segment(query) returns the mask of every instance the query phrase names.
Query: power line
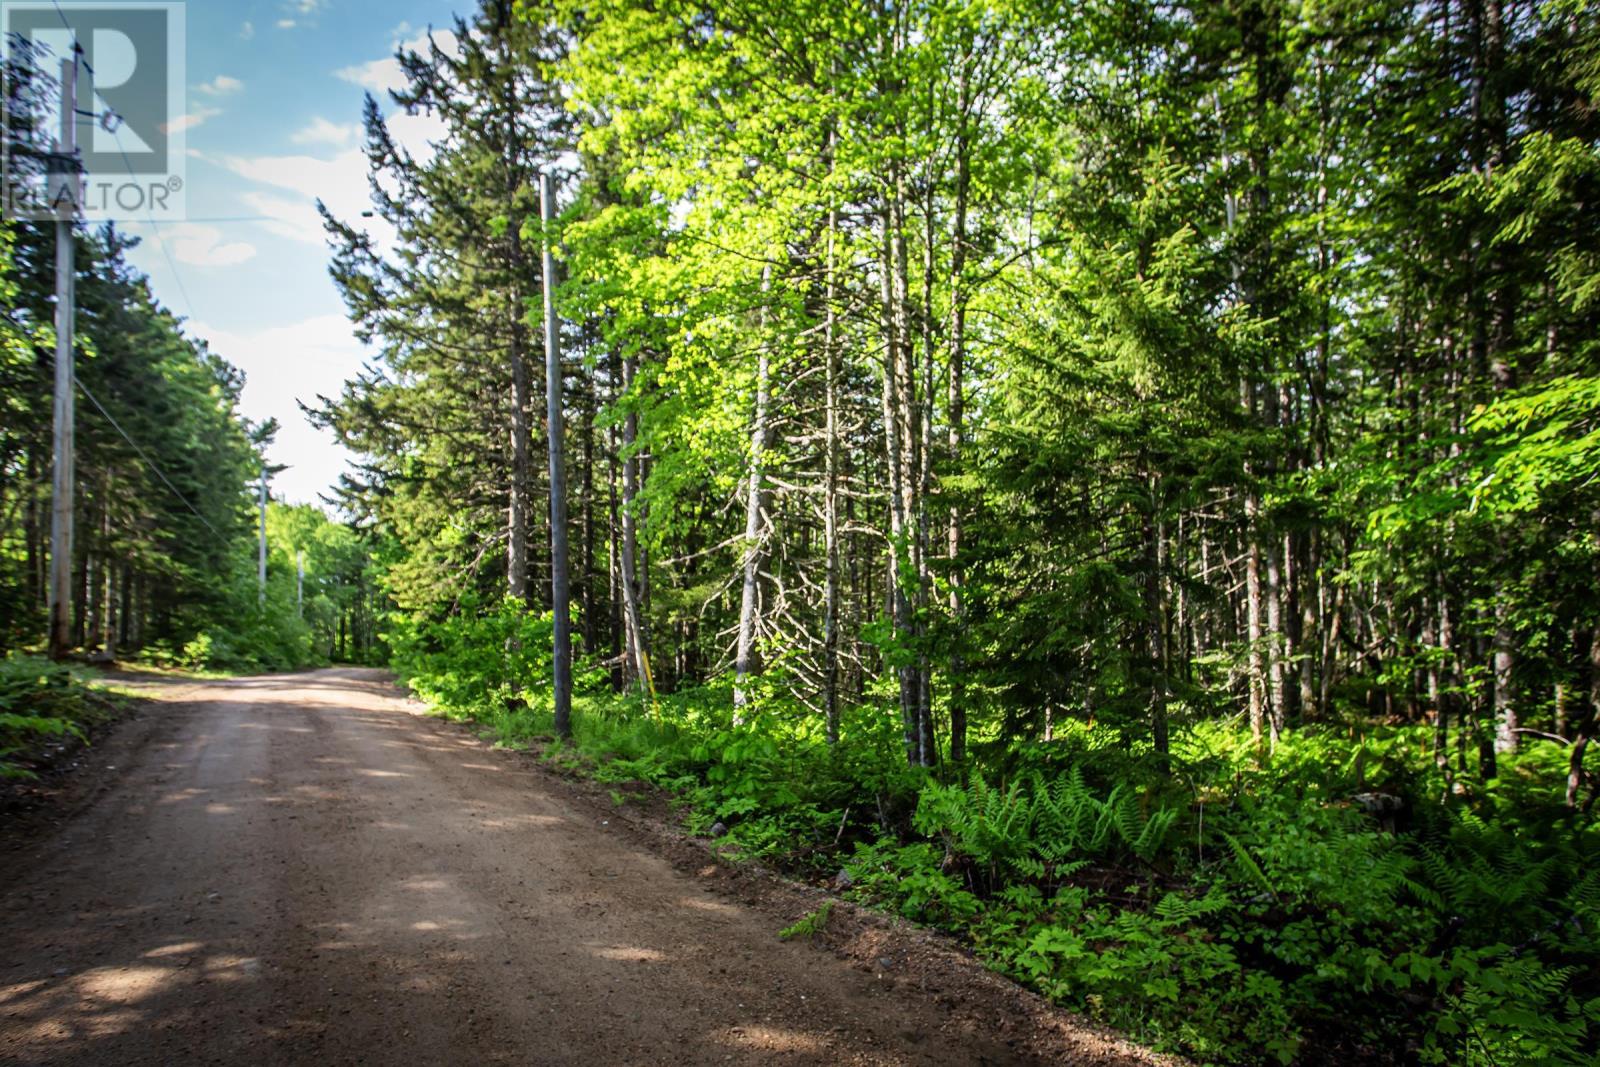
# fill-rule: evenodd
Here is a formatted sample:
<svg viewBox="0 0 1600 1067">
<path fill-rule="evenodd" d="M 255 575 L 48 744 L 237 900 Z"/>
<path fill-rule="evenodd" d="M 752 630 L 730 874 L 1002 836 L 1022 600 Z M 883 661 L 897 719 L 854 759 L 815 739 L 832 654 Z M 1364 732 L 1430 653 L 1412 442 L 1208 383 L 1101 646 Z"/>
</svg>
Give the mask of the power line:
<svg viewBox="0 0 1600 1067">
<path fill-rule="evenodd" d="M 80 62 L 93 75 L 94 69 L 87 59 L 86 54 L 78 39 L 76 30 L 70 23 L 58 0 L 51 0 L 56 12 L 63 26 L 71 36 L 75 62 Z"/>
<path fill-rule="evenodd" d="M 174 280 L 187 308 L 191 322 L 195 317 L 194 305 L 186 289 L 176 264 L 161 233 L 158 223 L 153 214 L 145 220 L 151 228 L 153 234 L 172 273 Z M 121 141 L 120 125 L 111 131 L 117 143 L 119 153 L 130 178 L 137 179 L 126 151 Z"/>
<path fill-rule="evenodd" d="M 188 224 L 209 224 L 276 221 L 279 217 L 270 215 L 245 215 L 243 216 L 206 217 L 185 217 L 182 221 Z"/>
<path fill-rule="evenodd" d="M 123 428 L 74 372 L 73 377 L 75 384 L 148 466 L 166 486 L 200 521 L 218 540 L 224 547 L 228 547 L 228 541 L 168 478 L 160 468 Z"/>
</svg>

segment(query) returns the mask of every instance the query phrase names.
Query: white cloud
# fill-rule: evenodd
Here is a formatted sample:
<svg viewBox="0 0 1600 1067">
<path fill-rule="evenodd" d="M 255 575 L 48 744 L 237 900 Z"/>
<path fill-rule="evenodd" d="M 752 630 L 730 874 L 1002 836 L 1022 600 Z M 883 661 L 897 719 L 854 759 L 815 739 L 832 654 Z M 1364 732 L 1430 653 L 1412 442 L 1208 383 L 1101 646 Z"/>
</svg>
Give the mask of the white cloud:
<svg viewBox="0 0 1600 1067">
<path fill-rule="evenodd" d="M 259 225 L 276 235 L 320 247 L 325 246 L 326 238 L 322 222 L 311 198 L 294 199 L 260 192 L 247 192 L 241 195 L 241 202 L 255 215 L 262 217 Z"/>
<path fill-rule="evenodd" d="M 384 58 L 342 68 L 334 72 L 338 78 L 362 87 L 381 98 L 391 90 L 403 88 L 407 83 L 399 62 L 391 55 Z M 454 31 L 442 30 L 432 33 L 432 40 L 448 55 L 455 56 L 460 54 Z M 429 47 L 429 33 L 423 32 L 409 39 L 401 40 L 397 38 L 395 48 L 426 53 Z"/>
<path fill-rule="evenodd" d="M 292 142 L 298 144 L 326 144 L 338 147 L 343 147 L 353 144 L 360 132 L 360 126 L 354 123 L 346 124 L 334 123 L 320 116 L 315 116 L 309 124 L 290 136 Z"/>
<path fill-rule="evenodd" d="M 219 75 L 211 81 L 196 86 L 197 91 L 208 96 L 224 96 L 239 92 L 243 87 L 243 83 L 238 79 L 225 75 Z"/>
<path fill-rule="evenodd" d="M 247 41 L 253 39 L 255 35 L 255 27 L 251 21 L 247 20 L 242 23 L 238 35 L 239 39 Z"/>
<path fill-rule="evenodd" d="M 326 159 L 304 154 L 278 156 L 224 157 L 215 161 L 234 174 L 263 188 L 243 192 L 240 199 L 253 213 L 266 217 L 259 225 L 280 236 L 321 247 L 327 242 L 322 220 L 315 210 L 315 201 L 321 199 L 337 218 L 356 225 L 364 225 L 381 240 L 388 238 L 388 227 L 377 220 L 361 220 L 361 212 L 371 209 L 368 164 L 364 152 L 351 146 Z M 397 114 L 389 118 L 390 130 L 396 142 L 424 160 L 431 152 L 431 143 L 444 134 L 443 122 L 430 116 Z"/>
<path fill-rule="evenodd" d="M 326 0 L 287 0 L 279 6 L 286 16 L 278 18 L 275 24 L 279 30 L 288 30 L 303 25 L 316 25 L 315 16 L 326 7 Z"/>
<path fill-rule="evenodd" d="M 290 466 L 273 480 L 274 493 L 295 502 L 313 502 L 344 471 L 349 454 L 303 418 L 296 401 L 314 404 L 318 395 L 337 397 L 345 381 L 357 374 L 371 354 L 354 338 L 351 326 L 342 315 L 328 314 L 277 327 L 253 331 L 228 331 L 197 322 L 187 324 L 188 331 L 208 341 L 213 351 L 244 371 L 247 378 L 240 403 L 245 414 L 256 421 L 275 416 L 283 423 L 269 454 L 272 461 Z"/>
<path fill-rule="evenodd" d="M 261 185 L 273 187 L 273 192 L 254 191 L 243 193 L 243 200 L 255 213 L 270 217 L 264 226 L 279 235 L 321 246 L 325 243 L 325 235 L 314 205 L 321 198 L 341 217 L 357 217 L 366 207 L 366 162 L 362 152 L 350 150 L 326 160 L 304 155 L 224 158 L 223 165 L 241 177 Z"/>
<path fill-rule="evenodd" d="M 177 262 L 203 267 L 225 267 L 240 264 L 254 257 L 258 251 L 254 245 L 241 241 L 225 241 L 220 230 L 210 226 L 188 223 L 170 225 L 160 233 Z"/>
<path fill-rule="evenodd" d="M 221 114 L 222 110 L 215 108 L 199 107 L 186 114 L 177 117 L 162 126 L 163 133 L 173 133 L 193 129 L 201 125 L 209 119 Z"/>
</svg>

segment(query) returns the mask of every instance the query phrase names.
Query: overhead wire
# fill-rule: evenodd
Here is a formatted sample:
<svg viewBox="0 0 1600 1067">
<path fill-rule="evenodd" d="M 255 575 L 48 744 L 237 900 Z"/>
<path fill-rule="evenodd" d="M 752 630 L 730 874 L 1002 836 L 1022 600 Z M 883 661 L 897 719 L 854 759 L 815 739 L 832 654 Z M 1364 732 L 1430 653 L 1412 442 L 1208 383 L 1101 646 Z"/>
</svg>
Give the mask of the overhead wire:
<svg viewBox="0 0 1600 1067">
<path fill-rule="evenodd" d="M 229 542 L 172 482 L 161 469 L 106 409 L 74 372 L 72 379 L 85 396 L 166 486 L 225 548 Z M 153 212 L 143 220 L 149 227 L 168 266 L 191 321 L 195 319 L 195 306 Z M 111 111 L 117 122 L 106 127 L 115 139 L 118 151 L 129 177 L 138 180 L 121 137 L 122 115 Z M 93 73 L 93 68 L 85 56 L 76 34 L 57 0 L 52 1 L 63 25 L 73 37 L 74 60 Z M 244 217 L 197 221 L 255 221 L 258 217 Z"/>
<path fill-rule="evenodd" d="M 72 376 L 75 385 L 164 485 L 213 536 L 223 548 L 229 547 L 229 541 L 176 485 L 82 381 L 74 369 Z M 152 215 L 146 219 L 167 262 L 177 286 L 192 319 L 194 315 L 194 305 L 155 219 Z M 81 63 L 92 75 L 95 71 L 78 39 L 77 34 L 57 0 L 51 1 L 63 26 L 71 36 L 74 65 Z M 120 122 L 108 129 L 116 139 L 119 153 L 130 178 L 136 178 L 126 150 L 121 141 Z M 94 112 L 84 112 L 80 114 L 94 118 Z M 121 116 L 112 111 L 116 118 L 121 121 Z"/>
<path fill-rule="evenodd" d="M 224 547 L 228 547 L 229 542 L 173 483 L 149 455 L 127 432 L 115 418 L 94 395 L 74 372 L 73 379 L 78 388 L 100 413 L 117 431 L 161 481 L 218 540 Z"/>
<path fill-rule="evenodd" d="M 58 0 L 51 0 L 56 12 L 63 26 L 71 36 L 75 62 L 80 62 L 90 73 L 94 75 L 94 68 L 88 60 L 85 52 L 78 40 L 76 29 L 72 26 Z"/>
<path fill-rule="evenodd" d="M 195 318 L 194 305 L 183 282 L 175 261 L 161 232 L 158 222 L 152 213 L 144 220 L 150 227 L 172 274 L 175 283 L 184 302 L 191 320 Z M 130 178 L 137 179 L 126 150 L 122 143 L 119 126 L 111 131 L 116 141 L 119 153 Z"/>
</svg>

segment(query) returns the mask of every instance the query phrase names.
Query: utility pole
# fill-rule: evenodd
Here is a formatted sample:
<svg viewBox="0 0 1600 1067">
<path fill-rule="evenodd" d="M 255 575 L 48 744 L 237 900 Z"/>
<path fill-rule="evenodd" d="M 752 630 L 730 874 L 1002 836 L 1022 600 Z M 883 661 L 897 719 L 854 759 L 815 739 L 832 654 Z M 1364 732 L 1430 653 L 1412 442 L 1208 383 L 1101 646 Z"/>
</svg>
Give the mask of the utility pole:
<svg viewBox="0 0 1600 1067">
<path fill-rule="evenodd" d="M 259 506 L 258 582 L 258 605 L 264 609 L 266 592 L 267 550 L 266 530 L 267 510 L 267 471 L 264 465 L 260 472 Z"/>
<path fill-rule="evenodd" d="M 54 371 L 53 486 L 51 525 L 51 578 L 49 596 L 49 653 L 58 660 L 71 648 L 74 493 L 74 390 L 75 254 L 74 228 L 78 198 L 76 131 L 76 43 L 73 58 L 62 60 L 60 76 L 60 136 L 54 163 L 58 170 L 50 192 L 56 211 L 56 346 Z"/>
<path fill-rule="evenodd" d="M 553 205 L 552 181 L 548 169 L 540 172 L 540 201 L 543 236 L 542 277 L 546 362 L 552 571 L 554 727 L 558 736 L 567 737 L 571 735 L 571 655 L 566 492 L 562 442 L 562 378 L 559 345 L 559 330 L 554 307 L 554 265 L 551 236 Z"/>
</svg>

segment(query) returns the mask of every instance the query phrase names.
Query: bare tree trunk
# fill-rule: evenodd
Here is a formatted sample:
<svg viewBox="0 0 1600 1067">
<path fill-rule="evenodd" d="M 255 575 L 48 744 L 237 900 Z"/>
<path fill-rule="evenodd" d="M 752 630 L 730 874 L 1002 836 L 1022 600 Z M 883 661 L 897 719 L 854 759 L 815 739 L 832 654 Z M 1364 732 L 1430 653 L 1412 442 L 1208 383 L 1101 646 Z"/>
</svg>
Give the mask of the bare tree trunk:
<svg viewBox="0 0 1600 1067">
<path fill-rule="evenodd" d="M 1313 587 L 1313 582 L 1320 583 L 1317 564 L 1316 532 L 1302 539 L 1304 562 L 1298 570 L 1300 577 L 1300 601 L 1301 617 L 1296 645 L 1298 654 L 1299 714 L 1304 716 L 1318 711 L 1315 679 L 1317 666 L 1314 651 L 1317 645 L 1319 618 L 1318 605 L 1319 591 Z"/>
<path fill-rule="evenodd" d="M 630 684 L 628 664 L 631 660 L 631 644 L 625 636 L 626 629 L 621 558 L 621 512 L 618 495 L 620 446 L 617 427 L 613 424 L 608 426 L 606 439 L 608 529 L 608 602 L 613 691 L 623 691 Z M 614 405 L 620 395 L 621 361 L 614 348 L 609 354 L 608 377 L 611 393 L 611 401 Z M 630 653 L 624 656 L 625 646 Z"/>
<path fill-rule="evenodd" d="M 26 500 L 24 515 L 24 535 L 27 576 L 26 580 L 27 602 L 36 609 L 44 605 L 46 582 L 44 571 L 45 563 L 45 553 L 42 547 L 42 528 L 40 502 L 38 487 L 38 460 L 34 447 L 29 447 L 27 454 L 27 465 L 25 486 Z"/>
<path fill-rule="evenodd" d="M 1157 514 L 1159 506 L 1159 482 L 1153 474 L 1148 481 L 1148 504 L 1143 517 L 1144 561 L 1144 606 L 1147 653 L 1149 660 L 1149 709 L 1153 747 L 1164 768 L 1169 751 L 1167 704 L 1167 654 L 1164 625 L 1165 606 L 1162 601 L 1161 582 L 1164 560 Z"/>
<path fill-rule="evenodd" d="M 133 607 L 133 568 L 131 558 L 125 558 L 120 569 L 120 605 L 118 613 L 118 645 L 122 647 L 131 647 L 135 636 L 131 626 Z"/>
<path fill-rule="evenodd" d="M 512 377 L 511 457 L 512 467 L 508 512 L 508 594 L 526 603 L 529 597 L 528 534 L 528 515 L 530 488 L 529 427 L 530 384 L 525 352 L 525 340 L 520 308 L 517 309 L 510 332 L 510 358 Z"/>
<path fill-rule="evenodd" d="M 636 568 L 638 549 L 635 508 L 639 482 L 639 459 L 632 453 L 637 437 L 637 415 L 630 411 L 624 420 L 623 437 L 624 455 L 622 465 L 623 492 L 620 513 L 622 533 L 619 583 L 623 599 L 626 642 L 635 677 L 643 686 L 647 694 L 654 695 L 654 686 L 649 667 L 647 643 L 640 602 L 641 594 Z M 624 356 L 622 367 L 624 393 L 631 390 L 635 375 L 635 356 Z"/>
<path fill-rule="evenodd" d="M 1497 594 L 1494 610 L 1495 627 L 1492 638 L 1493 694 L 1493 710 L 1495 729 L 1494 747 L 1497 754 L 1514 753 L 1518 747 L 1518 715 L 1513 693 L 1513 664 L 1512 635 L 1503 598 Z"/>
<path fill-rule="evenodd" d="M 1591 630 L 1588 654 L 1588 697 L 1587 706 L 1575 726 L 1575 737 L 1570 747 L 1565 805 L 1569 810 L 1577 810 L 1579 793 L 1589 777 L 1583 763 L 1587 749 L 1600 724 L 1600 625 Z M 1591 514 L 1591 526 L 1600 530 L 1600 510 Z M 1596 794 L 1592 790 L 1590 799 L 1585 805 L 1585 810 L 1594 803 Z M 1600 534 L 1596 534 L 1593 539 L 1600 548 Z"/>
<path fill-rule="evenodd" d="M 1282 563 L 1280 544 L 1276 538 L 1268 537 L 1266 541 L 1266 618 L 1268 686 L 1268 706 L 1270 743 L 1275 749 L 1285 726 L 1284 702 L 1285 698 L 1285 676 L 1283 658 Z"/>
<path fill-rule="evenodd" d="M 900 642 L 909 640 L 911 624 L 911 604 L 901 570 L 908 562 L 910 535 L 908 501 L 909 464 L 903 462 L 909 451 L 910 430 L 904 409 L 905 391 L 900 381 L 904 373 L 900 317 L 897 311 L 896 248 L 894 233 L 898 222 L 892 203 L 885 203 L 882 215 L 881 281 L 883 354 L 882 401 L 889 512 L 889 542 L 887 547 L 886 596 L 895 633 Z M 915 667 L 904 663 L 897 668 L 905 749 L 910 763 L 919 763 L 919 722 L 916 710 Z"/>
<path fill-rule="evenodd" d="M 748 699 L 744 683 L 757 670 L 754 660 L 760 608 L 760 578 L 763 559 L 765 498 L 762 469 L 766 453 L 771 447 L 768 413 L 770 385 L 770 351 L 765 328 L 767 316 L 764 306 L 760 316 L 762 328 L 758 332 L 755 394 L 746 482 L 746 518 L 744 540 L 743 579 L 736 651 L 733 724 L 738 727 L 743 721 L 742 711 Z M 771 279 L 770 266 L 763 269 L 761 284 L 762 301 L 766 301 Z"/>
<path fill-rule="evenodd" d="M 595 500 L 594 465 L 595 421 L 597 402 L 595 380 L 591 375 L 587 380 L 582 418 L 582 491 L 581 514 L 583 547 L 580 576 L 581 586 L 580 590 L 585 654 L 592 656 L 599 651 L 599 614 L 596 607 L 595 586 Z"/>
<path fill-rule="evenodd" d="M 840 552 L 838 522 L 840 364 L 836 336 L 836 258 L 835 238 L 838 222 L 837 209 L 832 209 L 828 216 L 823 347 L 825 366 L 825 481 L 823 510 L 825 550 L 824 645 L 824 706 L 826 737 L 830 744 L 838 743 L 840 722 L 839 691 L 839 576 Z M 829 147 L 832 156 L 832 135 L 830 130 Z"/>
<path fill-rule="evenodd" d="M 1246 626 L 1250 725 L 1253 737 L 1258 743 L 1262 740 L 1267 724 L 1265 669 L 1262 647 L 1262 621 L 1261 554 L 1257 526 L 1259 503 L 1254 486 L 1246 489 L 1245 508 L 1247 526 L 1246 591 Z"/>
<path fill-rule="evenodd" d="M 1584 766 L 1586 751 L 1600 723 L 1600 625 L 1591 632 L 1588 660 L 1589 684 L 1588 706 L 1577 724 L 1576 736 L 1570 747 L 1568 773 L 1565 803 L 1568 809 L 1577 810 L 1578 796 L 1588 776 Z M 1591 792 L 1590 805 L 1595 800 Z"/>
<path fill-rule="evenodd" d="M 955 155 L 956 175 L 951 261 L 951 294 L 947 396 L 947 458 L 953 471 L 960 468 L 964 430 L 964 378 L 966 351 L 966 294 L 964 273 L 967 258 L 968 214 L 971 178 L 968 116 L 971 106 L 970 70 L 972 57 L 964 54 L 957 80 L 958 135 Z M 962 517 L 959 507 L 952 505 L 948 513 L 949 606 L 956 634 L 956 646 L 950 657 L 950 760 L 960 765 L 966 758 L 967 720 L 967 699 L 960 636 L 964 630 L 964 608 L 960 564 L 962 541 Z"/>
<path fill-rule="evenodd" d="M 110 530 L 107 493 L 108 477 L 103 473 L 90 502 L 90 513 L 99 512 L 92 526 L 86 522 L 84 534 L 93 533 L 93 543 L 85 536 L 85 583 L 87 599 L 85 633 L 81 643 L 86 650 L 97 651 L 104 632 L 105 588 L 104 572 L 107 564 L 106 548 Z"/>
<path fill-rule="evenodd" d="M 558 738 L 571 738 L 571 687 L 570 594 L 568 564 L 568 505 L 565 472 L 564 410 L 565 404 L 560 346 L 560 326 L 555 307 L 556 270 L 554 266 L 552 224 L 555 208 L 555 199 L 551 175 L 547 170 L 540 175 L 541 220 L 545 231 L 542 243 L 543 318 L 546 361 L 545 365 L 550 541 L 551 604 L 553 616 L 553 726 Z"/>
<path fill-rule="evenodd" d="M 100 571 L 101 583 L 98 639 L 103 655 L 114 659 L 116 647 L 115 610 L 116 604 L 115 569 L 111 548 L 112 525 L 111 518 L 111 478 L 109 471 L 102 477 L 102 488 L 100 553 L 101 561 Z"/>
</svg>

